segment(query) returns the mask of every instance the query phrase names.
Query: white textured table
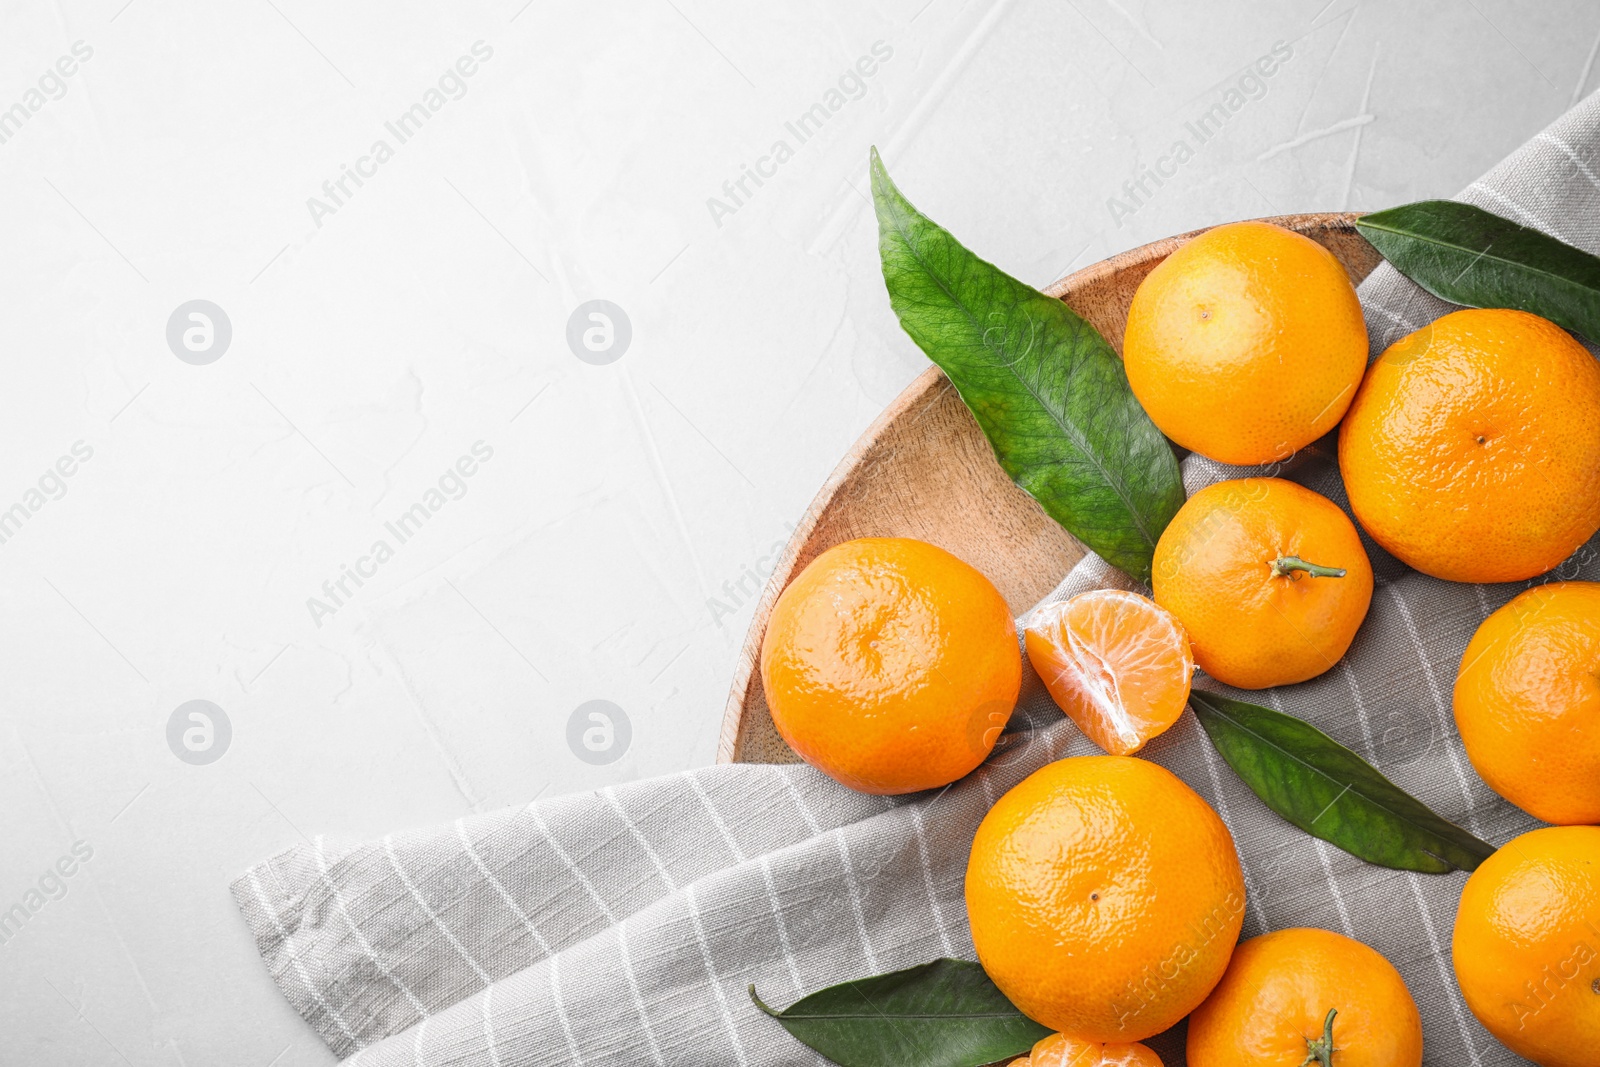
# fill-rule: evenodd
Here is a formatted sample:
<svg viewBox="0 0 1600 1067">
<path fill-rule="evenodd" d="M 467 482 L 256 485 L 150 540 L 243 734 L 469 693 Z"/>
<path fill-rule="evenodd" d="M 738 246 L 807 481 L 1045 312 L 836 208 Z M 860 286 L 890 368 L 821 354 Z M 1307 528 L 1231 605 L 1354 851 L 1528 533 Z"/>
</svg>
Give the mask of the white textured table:
<svg viewBox="0 0 1600 1067">
<path fill-rule="evenodd" d="M 866 148 L 876 142 L 908 196 L 986 256 L 1033 283 L 1165 234 L 1230 219 L 1305 210 L 1372 208 L 1455 191 L 1599 83 L 1600 12 L 1579 0 L 1407 5 L 1008 0 L 758 5 L 715 0 L 419 5 L 109 0 L 7 5 L 0 17 L 0 281 L 5 387 L 0 393 L 0 840 L 0 1027 L 4 1063 L 314 1065 L 333 1059 L 274 991 L 224 887 L 232 874 L 303 836 L 354 837 L 710 762 L 734 654 L 772 556 L 822 480 L 867 422 L 926 364 L 887 310 L 865 184 Z M 609 729 L 580 705 L 609 700 Z"/>
</svg>

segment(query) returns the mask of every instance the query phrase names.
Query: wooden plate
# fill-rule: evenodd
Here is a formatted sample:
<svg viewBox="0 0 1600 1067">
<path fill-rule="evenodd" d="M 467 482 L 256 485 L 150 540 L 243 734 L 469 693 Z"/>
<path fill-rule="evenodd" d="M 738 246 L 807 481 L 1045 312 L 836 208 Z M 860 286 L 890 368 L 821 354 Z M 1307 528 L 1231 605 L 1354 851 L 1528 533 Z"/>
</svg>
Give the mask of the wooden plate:
<svg viewBox="0 0 1600 1067">
<path fill-rule="evenodd" d="M 799 760 L 778 734 L 768 713 L 759 670 L 760 647 L 775 599 L 790 580 L 824 549 L 863 536 L 912 536 L 943 547 L 979 569 L 995 583 L 1015 614 L 1021 614 L 1053 589 L 1085 550 L 1004 473 L 981 430 L 942 371 L 930 366 L 877 418 L 830 476 L 797 526 L 765 589 L 747 633 L 724 716 L 718 750 L 718 762 L 783 763 Z M 1173 250 L 1203 229 L 1133 249 L 1072 274 L 1047 288 L 1095 326 L 1120 352 L 1128 307 L 1139 284 Z M 1266 220 L 1305 234 L 1331 250 L 1358 284 L 1379 262 L 1377 251 L 1354 231 L 1354 213 L 1287 215 Z"/>
</svg>

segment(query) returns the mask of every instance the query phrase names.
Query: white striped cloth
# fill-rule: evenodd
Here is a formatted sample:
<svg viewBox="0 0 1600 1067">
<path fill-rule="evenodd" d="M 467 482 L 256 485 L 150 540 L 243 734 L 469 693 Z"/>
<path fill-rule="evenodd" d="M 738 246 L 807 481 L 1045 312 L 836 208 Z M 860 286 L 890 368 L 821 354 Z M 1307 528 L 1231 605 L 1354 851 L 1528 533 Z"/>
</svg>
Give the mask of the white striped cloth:
<svg viewBox="0 0 1600 1067">
<path fill-rule="evenodd" d="M 232 887 L 265 963 L 286 997 L 336 1053 L 366 1067 L 545 1065 L 784 1065 L 822 1062 L 751 1005 L 747 985 L 778 1006 L 825 985 L 947 956 L 974 958 L 961 895 L 966 856 L 977 823 L 998 796 L 1047 760 L 1093 752 L 1030 675 L 1011 728 L 987 765 L 947 790 L 909 800 L 858 796 L 804 766 L 727 766 L 532 804 L 348 848 L 297 846 L 247 871 Z M 1189 713 L 1145 751 L 1201 792 L 1232 826 L 1248 876 L 1246 936 L 1293 925 L 1325 926 L 1372 943 L 1398 966 L 1423 1011 L 1427 1064 L 1500 1066 L 1522 1062 L 1498 1045 L 1467 1012 L 1454 984 L 1448 943 L 1465 874 L 1430 877 L 1369 866 L 1279 820 L 1223 764 Z M 1378 582 L 1370 614 L 1345 661 L 1319 679 L 1265 694 L 1269 703 L 1315 722 L 1439 812 L 1497 845 L 1535 824 L 1476 778 L 1453 729 L 1450 691 L 1463 648 L 1482 619 L 1524 587 L 1452 585 L 1411 573 L 1369 542 Z M 1600 97 L 1589 98 L 1464 192 L 1463 198 L 1600 252 Z M 1383 266 L 1361 287 L 1375 350 L 1449 309 Z M 1330 456 L 1309 449 L 1284 473 L 1343 503 L 1343 492 Z M 1126 580 L 1093 556 L 1066 578 L 1050 599 Z M 1239 473 L 1193 457 L 1184 466 L 1190 489 Z M 1170 1067 L 1182 1063 L 1182 1027 L 1151 1042 Z M 1559 576 L 1600 578 L 1593 542 Z"/>
</svg>

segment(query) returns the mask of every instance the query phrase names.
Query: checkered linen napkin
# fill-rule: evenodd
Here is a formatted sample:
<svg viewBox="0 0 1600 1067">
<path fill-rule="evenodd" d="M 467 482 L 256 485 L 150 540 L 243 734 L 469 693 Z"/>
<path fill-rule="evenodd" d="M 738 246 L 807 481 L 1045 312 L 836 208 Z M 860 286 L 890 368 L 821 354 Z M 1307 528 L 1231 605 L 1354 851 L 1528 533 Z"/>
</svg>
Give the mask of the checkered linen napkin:
<svg viewBox="0 0 1600 1067">
<path fill-rule="evenodd" d="M 751 1005 L 748 984 L 779 1005 L 826 985 L 948 956 L 974 958 L 961 892 L 969 844 L 979 820 L 1001 794 L 1043 763 L 1096 750 L 1060 713 L 1030 672 L 1012 726 L 988 764 L 949 789 L 911 799 L 858 796 L 805 766 L 720 766 L 471 817 L 349 848 L 299 845 L 247 871 L 232 888 L 264 962 L 288 1000 L 336 1053 L 366 1067 L 410 1065 L 785 1065 L 823 1062 Z M 1455 989 L 1448 945 L 1464 875 L 1426 876 L 1369 866 L 1275 817 L 1223 764 L 1189 713 L 1144 751 L 1199 791 L 1232 827 L 1245 867 L 1249 896 L 1243 936 L 1300 924 L 1339 930 L 1377 947 L 1400 969 L 1423 1011 L 1428 1063 L 1495 1067 L 1522 1062 L 1498 1045 L 1469 1014 Z M 1453 726 L 1449 697 L 1462 650 L 1482 619 L 1526 586 L 1453 585 L 1411 572 L 1368 542 L 1378 582 L 1369 615 L 1345 661 L 1318 679 L 1254 697 L 1315 722 L 1437 811 L 1497 845 L 1536 824 L 1489 790 L 1471 770 Z M 1600 244 L 1600 94 L 1571 111 L 1464 192 L 1462 198 L 1596 252 Z M 1374 351 L 1450 309 L 1383 265 L 1360 288 Z M 1345 503 L 1333 457 L 1311 449 L 1284 474 Z M 1062 582 L 1049 600 L 1128 580 L 1092 555 Z M 1189 490 L 1245 472 L 1191 456 L 1184 466 Z M 1594 542 L 1559 574 L 1600 580 Z M 1183 1063 L 1181 1029 L 1150 1042 L 1170 1066 Z"/>
</svg>

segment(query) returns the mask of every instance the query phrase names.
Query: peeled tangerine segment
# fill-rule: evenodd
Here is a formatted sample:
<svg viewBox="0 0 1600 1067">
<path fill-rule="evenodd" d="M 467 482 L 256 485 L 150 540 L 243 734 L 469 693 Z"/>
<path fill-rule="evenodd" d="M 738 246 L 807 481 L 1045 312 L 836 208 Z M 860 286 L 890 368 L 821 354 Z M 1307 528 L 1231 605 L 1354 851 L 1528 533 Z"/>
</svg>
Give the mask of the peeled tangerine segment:
<svg viewBox="0 0 1600 1067">
<path fill-rule="evenodd" d="M 1011 1067 L 1128 1067 L 1162 1067 L 1161 1059 L 1144 1044 L 1127 1044 L 1083 1042 L 1058 1033 L 1046 1037 L 1033 1046 L 1030 1057 L 1012 1062 Z"/>
<path fill-rule="evenodd" d="M 1194 662 L 1187 635 L 1175 617 L 1148 598 L 1120 590 L 1095 590 L 1041 608 L 1024 632 L 1027 656 L 1057 704 L 1090 739 L 1111 755 L 1130 755 L 1168 728 L 1182 715 L 1189 695 Z"/>
</svg>

